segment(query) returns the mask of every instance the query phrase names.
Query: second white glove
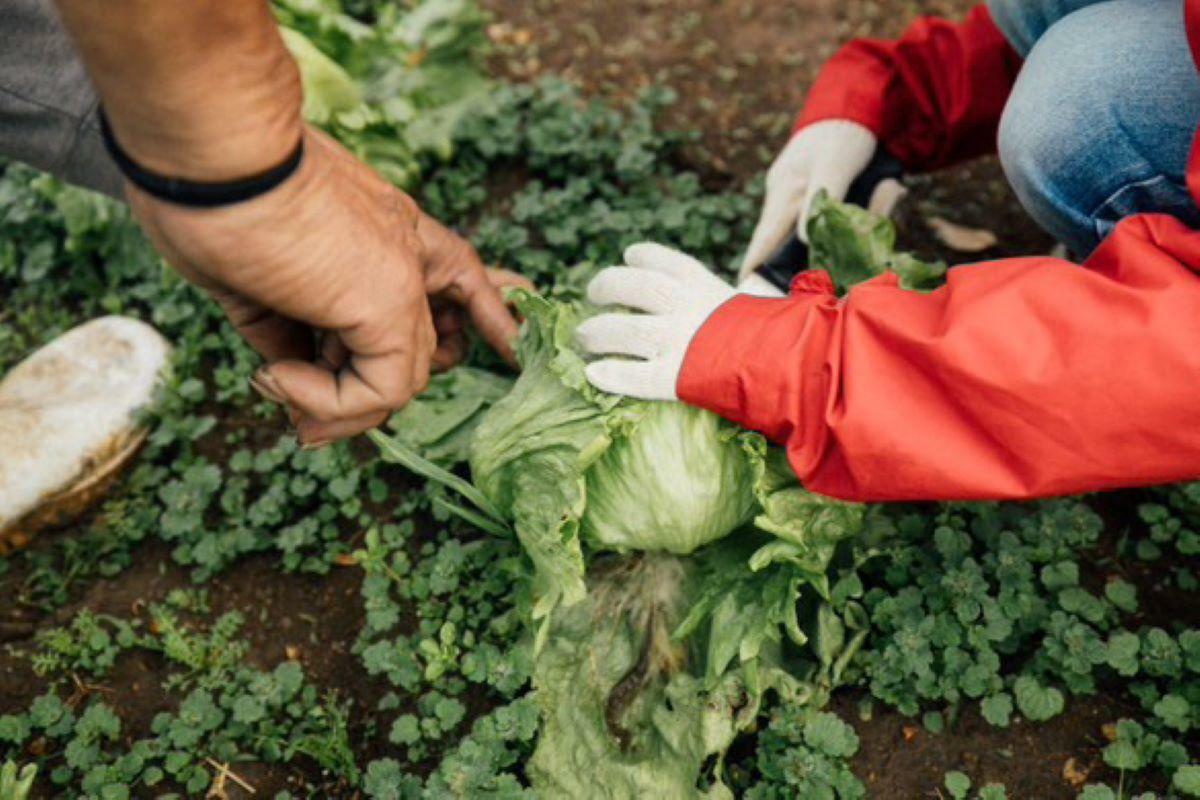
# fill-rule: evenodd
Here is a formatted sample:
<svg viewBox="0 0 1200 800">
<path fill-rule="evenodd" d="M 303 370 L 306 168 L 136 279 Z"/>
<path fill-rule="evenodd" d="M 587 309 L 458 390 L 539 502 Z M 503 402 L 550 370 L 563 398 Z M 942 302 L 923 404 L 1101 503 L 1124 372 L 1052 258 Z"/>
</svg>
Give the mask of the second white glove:
<svg viewBox="0 0 1200 800">
<path fill-rule="evenodd" d="M 818 122 L 806 127 L 794 136 L 781 152 L 768 171 L 763 208 L 739 274 L 740 282 L 759 266 L 796 230 L 802 240 L 807 241 L 805 229 L 810 207 L 818 192 L 823 189 L 835 200 L 842 200 L 853 182 L 869 164 L 877 149 L 877 138 L 865 127 L 852 121 L 835 119 Z"/>
</svg>

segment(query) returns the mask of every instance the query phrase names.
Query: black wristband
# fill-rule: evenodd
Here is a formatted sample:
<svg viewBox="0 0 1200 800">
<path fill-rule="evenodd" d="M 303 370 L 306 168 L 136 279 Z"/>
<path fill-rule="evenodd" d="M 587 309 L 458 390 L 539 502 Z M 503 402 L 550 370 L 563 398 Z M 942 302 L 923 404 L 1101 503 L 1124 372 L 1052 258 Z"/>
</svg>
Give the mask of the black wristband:
<svg viewBox="0 0 1200 800">
<path fill-rule="evenodd" d="M 141 190 L 160 200 L 188 207 L 210 208 L 240 203 L 267 193 L 288 179 L 298 168 L 305 152 L 302 137 L 292 152 L 279 164 L 255 175 L 230 181 L 212 182 L 199 182 L 161 175 L 145 168 L 132 159 L 117 142 L 102 107 L 99 111 L 100 128 L 105 147 L 123 175 Z"/>
</svg>

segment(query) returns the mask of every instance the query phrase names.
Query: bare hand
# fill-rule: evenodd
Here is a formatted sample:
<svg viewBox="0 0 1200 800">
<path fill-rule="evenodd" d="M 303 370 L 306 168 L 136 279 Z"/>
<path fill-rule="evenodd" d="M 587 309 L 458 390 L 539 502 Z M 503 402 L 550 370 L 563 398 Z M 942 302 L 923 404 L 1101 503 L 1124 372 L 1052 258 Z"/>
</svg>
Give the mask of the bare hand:
<svg viewBox="0 0 1200 800">
<path fill-rule="evenodd" d="M 490 344 L 509 359 L 517 325 L 471 246 L 420 211 L 414 202 L 321 133 L 307 129 L 305 158 L 295 176 L 264 196 L 229 207 L 201 211 L 163 203 L 129 186 L 130 206 L 157 248 L 185 277 L 210 292 L 238 331 L 268 362 L 252 381 L 262 394 L 285 405 L 303 443 L 314 447 L 376 426 L 425 387 L 432 367 L 445 368 L 462 356 L 463 319 L 469 319 Z"/>
</svg>

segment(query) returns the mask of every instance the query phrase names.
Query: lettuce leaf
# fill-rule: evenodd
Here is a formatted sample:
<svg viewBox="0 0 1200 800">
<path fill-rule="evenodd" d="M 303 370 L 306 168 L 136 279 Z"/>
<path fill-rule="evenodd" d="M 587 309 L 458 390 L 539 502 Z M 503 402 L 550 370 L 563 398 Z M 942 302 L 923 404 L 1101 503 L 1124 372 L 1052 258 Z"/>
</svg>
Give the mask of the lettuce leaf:
<svg viewBox="0 0 1200 800">
<path fill-rule="evenodd" d="M 749 435 L 705 411 L 678 404 L 638 402 L 600 393 L 585 381 L 585 363 L 574 347 L 574 330 L 589 309 L 579 304 L 547 299 L 528 292 L 516 292 L 512 298 L 526 320 L 517 355 L 523 371 L 510 392 L 487 411 L 475 434 L 470 462 L 474 482 L 496 507 L 509 514 L 517 534 L 535 566 L 535 619 L 542 619 L 558 605 L 578 603 L 586 594 L 584 545 L 592 551 L 648 551 L 687 554 L 750 521 L 755 509 L 755 465 L 741 437 Z"/>
<path fill-rule="evenodd" d="M 536 751 L 527 767 L 533 787 L 544 797 L 615 799 L 655 797 L 676 800 L 730 795 L 717 779 L 708 790 L 699 789 L 706 758 L 724 753 L 736 735 L 735 716 L 743 695 L 735 677 L 709 692 L 696 677 L 678 668 L 686 654 L 665 634 L 685 600 L 678 595 L 685 582 L 685 564 L 673 556 L 639 555 L 609 560 L 594 576 L 588 600 L 557 613 L 548 642 L 535 665 L 534 684 L 543 724 Z"/>
<path fill-rule="evenodd" d="M 467 461 L 471 442 L 484 412 L 507 394 L 514 384 L 514 380 L 485 370 L 464 366 L 432 377 L 425 392 L 391 417 L 387 425 L 396 442 L 443 466 L 453 466 Z"/>
<path fill-rule="evenodd" d="M 944 278 L 947 267 L 943 262 L 925 262 L 907 253 L 899 253 L 895 250 L 896 232 L 892 222 L 857 206 L 834 201 L 822 190 L 815 199 L 807 229 L 810 245 L 810 268 L 828 271 L 839 293 L 844 293 L 856 284 L 890 271 L 897 275 L 901 288 L 923 292 L 937 287 Z"/>
<path fill-rule="evenodd" d="M 827 565 L 838 542 L 862 532 L 867 506 L 834 500 L 805 490 L 788 464 L 784 450 L 767 446 L 760 440 L 747 446 L 755 447 L 757 474 L 754 488 L 760 510 L 754 521 L 755 527 L 777 538 L 765 544 L 750 557 L 752 569 L 759 570 L 774 562 L 788 562 L 800 568 L 808 580 L 821 587 L 825 586 Z"/>
<path fill-rule="evenodd" d="M 765 693 L 778 692 L 786 702 L 804 706 L 825 701 L 834 671 L 861 641 L 861 635 L 845 636 L 847 624 L 824 603 L 810 602 L 813 641 L 827 644 L 822 655 L 798 647 L 811 639 L 799 627 L 795 610 L 804 579 L 792 565 L 775 565 L 769 574 L 751 572 L 745 560 L 762 535 L 749 532 L 745 540 L 730 536 L 686 558 L 652 553 L 601 557 L 591 567 L 586 601 L 556 612 L 547 641 L 535 662 L 534 686 L 544 725 L 527 773 L 541 796 L 607 799 L 732 797 L 722 775 L 724 755 L 738 734 L 755 727 Z"/>
<path fill-rule="evenodd" d="M 616 399 L 598 403 L 585 381 L 582 362 L 568 344 L 578 318 L 575 308 L 525 293 L 514 299 L 527 323 L 516 350 L 523 373 L 510 392 L 487 411 L 476 432 L 470 458 L 473 481 L 496 506 L 510 515 L 519 540 L 534 564 L 534 620 L 544 619 L 556 605 L 578 603 L 585 595 L 583 551 L 579 536 L 580 524 L 586 505 L 585 468 L 610 445 L 604 411 L 616 405 Z"/>
<path fill-rule="evenodd" d="M 304 115 L 307 120 L 322 127 L 384 177 L 402 188 L 412 188 L 421 174 L 426 155 L 445 160 L 452 155 L 452 134 L 466 112 L 486 101 L 493 86 L 480 63 L 489 43 L 486 35 L 487 15 L 468 0 L 419 0 L 389 8 L 370 25 L 346 15 L 337 0 L 274 0 L 273 6 L 286 43 L 299 66 L 304 86 Z"/>
<path fill-rule="evenodd" d="M 353 110 L 364 101 L 360 85 L 336 62 L 320 50 L 300 32 L 282 26 L 280 32 L 285 43 L 300 71 L 304 94 L 302 112 L 305 119 L 315 124 L 328 124 L 336 114 Z"/>
</svg>

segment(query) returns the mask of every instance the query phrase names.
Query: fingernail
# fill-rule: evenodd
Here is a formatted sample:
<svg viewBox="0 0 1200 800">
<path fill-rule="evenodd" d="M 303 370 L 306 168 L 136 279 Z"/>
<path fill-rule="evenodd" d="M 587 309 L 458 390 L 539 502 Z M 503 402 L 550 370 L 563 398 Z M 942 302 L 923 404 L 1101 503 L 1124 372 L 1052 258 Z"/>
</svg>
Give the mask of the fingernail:
<svg viewBox="0 0 1200 800">
<path fill-rule="evenodd" d="M 249 380 L 249 384 L 259 395 L 268 400 L 280 404 L 286 403 L 286 399 L 277 382 L 273 376 L 268 372 L 264 370 L 258 370 Z"/>
<path fill-rule="evenodd" d="M 332 440 L 326 439 L 323 439 L 300 444 L 300 449 L 306 451 L 316 451 L 324 448 L 331 444 Z"/>
</svg>

